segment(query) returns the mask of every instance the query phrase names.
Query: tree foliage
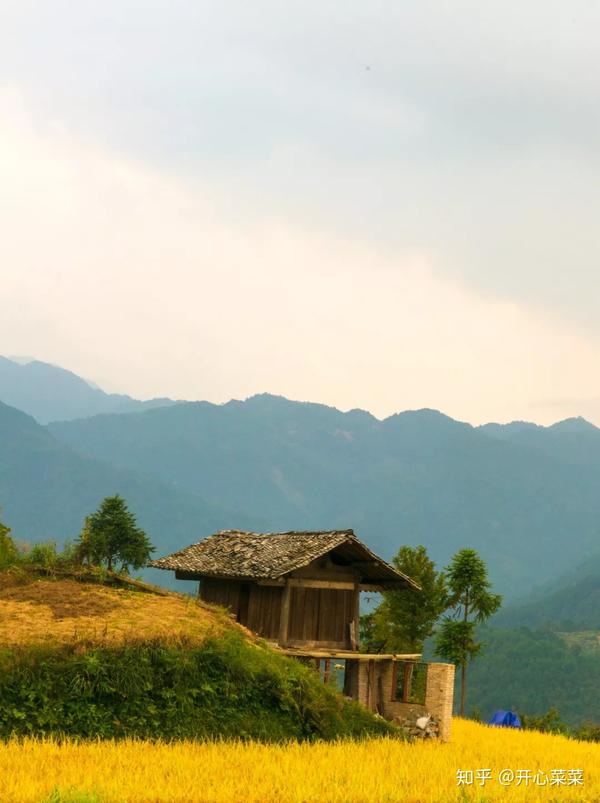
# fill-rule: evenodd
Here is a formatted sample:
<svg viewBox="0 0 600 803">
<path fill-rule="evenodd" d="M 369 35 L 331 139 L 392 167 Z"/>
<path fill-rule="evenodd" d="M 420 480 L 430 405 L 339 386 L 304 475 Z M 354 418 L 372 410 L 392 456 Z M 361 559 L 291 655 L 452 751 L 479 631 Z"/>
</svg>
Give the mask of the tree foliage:
<svg viewBox="0 0 600 803">
<path fill-rule="evenodd" d="M 225 632 L 216 637 L 205 639 L 202 644 L 164 641 L 128 642 L 111 647 L 82 643 L 75 640 L 64 645 L 27 646 L 19 651 L 0 651 L 0 740 L 16 736 L 47 736 L 83 738 L 194 739 L 251 739 L 271 742 L 391 736 L 402 738 L 401 731 L 355 702 L 343 699 L 334 689 L 321 682 L 317 673 L 268 649 L 258 649 L 236 632 Z"/>
<path fill-rule="evenodd" d="M 485 621 L 501 607 L 502 597 L 492 593 L 486 564 L 474 549 L 462 549 L 454 555 L 450 564 L 446 569 L 448 588 L 448 606 L 454 609 L 454 614 L 444 618 L 436 639 L 436 654 L 460 666 L 461 678 L 460 714 L 464 715 L 466 688 L 466 667 L 482 649 L 483 644 L 476 641 L 476 625 Z"/>
<path fill-rule="evenodd" d="M 13 564 L 18 560 L 18 550 L 10 534 L 12 529 L 0 521 L 0 568 L 4 568 Z"/>
<path fill-rule="evenodd" d="M 507 629 L 481 625 L 477 630 L 478 639 L 485 642 L 485 650 L 469 668 L 468 709 L 473 705 L 481 709 L 483 718 L 487 720 L 497 708 L 518 711 L 526 727 L 534 727 L 531 722 L 542 721 L 549 709 L 556 708 L 569 726 L 579 726 L 591 722 L 600 723 L 600 649 L 596 634 L 589 633 L 583 642 L 569 634 L 557 634 L 549 630 L 527 628 Z"/>
<path fill-rule="evenodd" d="M 396 591 L 384 591 L 381 604 L 371 613 L 361 617 L 361 642 L 367 652 L 422 653 L 424 640 L 430 636 L 439 617 L 447 607 L 446 585 L 443 573 L 436 571 L 435 564 L 428 556 L 425 546 L 412 547 L 402 546 L 393 560 L 394 566 L 400 571 L 415 580 L 421 587 L 421 592 L 410 588 Z"/>
<path fill-rule="evenodd" d="M 128 572 L 130 568 L 139 569 L 147 563 L 154 549 L 144 531 L 138 526 L 134 515 L 128 508 L 124 499 L 118 495 L 105 498 L 98 510 L 87 517 L 78 540 L 78 549 L 83 562 L 93 565 L 102 565 L 111 571 L 120 564 L 119 571 Z"/>
</svg>

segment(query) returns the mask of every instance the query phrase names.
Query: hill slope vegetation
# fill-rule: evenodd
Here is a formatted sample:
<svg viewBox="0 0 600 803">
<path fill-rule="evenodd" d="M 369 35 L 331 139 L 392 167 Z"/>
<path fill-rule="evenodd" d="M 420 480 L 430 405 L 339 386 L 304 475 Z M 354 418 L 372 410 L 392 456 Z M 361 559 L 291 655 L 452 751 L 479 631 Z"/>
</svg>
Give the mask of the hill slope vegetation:
<svg viewBox="0 0 600 803">
<path fill-rule="evenodd" d="M 541 629 L 535 630 L 523 627 L 514 629 L 492 628 L 481 629 L 480 635 L 485 645 L 485 651 L 469 668 L 468 709 L 478 708 L 486 720 L 498 709 L 514 710 L 530 715 L 541 716 L 553 708 L 558 709 L 561 719 L 570 725 L 600 722 L 600 702 L 597 691 L 600 684 L 600 649 L 597 636 L 581 640 L 581 634 L 563 634 Z"/>
<path fill-rule="evenodd" d="M 596 553 L 586 558 L 586 560 L 562 574 L 555 580 L 544 583 L 533 592 L 501 610 L 493 620 L 494 626 L 509 627 L 517 627 L 522 626 L 550 628 L 555 630 L 574 631 L 600 631 L 600 554 Z"/>
<path fill-rule="evenodd" d="M 396 729 L 322 683 L 315 671 L 275 651 L 231 621 L 224 611 L 178 594 L 104 587 L 80 580 L 41 576 L 15 568 L 0 575 L 0 738 L 49 735 L 93 738 L 200 739 L 232 738 L 270 741 L 328 739 L 400 733 Z"/>
</svg>

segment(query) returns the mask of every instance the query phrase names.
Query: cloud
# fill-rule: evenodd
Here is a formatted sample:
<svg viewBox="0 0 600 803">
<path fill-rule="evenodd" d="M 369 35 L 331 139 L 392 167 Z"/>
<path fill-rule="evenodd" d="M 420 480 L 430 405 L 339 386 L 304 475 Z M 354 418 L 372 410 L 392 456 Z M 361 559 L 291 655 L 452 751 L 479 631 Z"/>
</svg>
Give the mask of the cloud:
<svg viewBox="0 0 600 803">
<path fill-rule="evenodd" d="M 218 2 L 214 0 L 154 0 L 141 6 L 133 0 L 22 2 L 5 4 L 0 32 L 0 77 L 25 91 L 40 127 L 58 121 L 78 136 L 102 142 L 109 151 L 197 182 L 209 181 L 234 218 L 267 224 L 274 214 L 340 239 L 357 231 L 377 249 L 437 252 L 436 270 L 491 296 L 538 308 L 597 337 L 599 330 L 600 283 L 597 278 L 600 249 L 595 213 L 599 203 L 600 55 L 596 44 L 600 7 L 586 0 L 535 0 L 530 3 L 423 0 L 419 3 L 294 1 Z"/>
<path fill-rule="evenodd" d="M 109 388 L 146 396 L 165 395 L 221 401 L 267 390 L 294 398 L 324 401 L 345 409 L 360 406 L 381 415 L 411 407 L 436 406 L 455 416 L 474 421 L 527 417 L 539 398 L 600 395 L 600 381 L 588 367 L 598 362 L 599 342 L 517 303 L 480 294 L 438 270 L 439 253 L 429 248 L 379 248 L 355 231 L 338 236 L 316 225 L 291 225 L 285 211 L 236 220 L 217 180 L 179 177 L 123 155 L 59 126 L 42 127 L 17 89 L 0 91 L 0 215 L 4 229 L 0 245 L 0 339 L 5 353 L 30 353 L 99 380 L 109 379 Z"/>
</svg>

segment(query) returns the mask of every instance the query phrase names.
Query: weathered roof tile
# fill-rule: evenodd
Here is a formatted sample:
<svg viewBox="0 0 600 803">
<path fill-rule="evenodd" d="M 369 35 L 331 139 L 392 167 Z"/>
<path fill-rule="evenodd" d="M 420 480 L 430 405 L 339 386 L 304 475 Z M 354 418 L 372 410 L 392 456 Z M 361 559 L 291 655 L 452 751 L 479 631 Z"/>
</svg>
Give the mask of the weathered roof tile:
<svg viewBox="0 0 600 803">
<path fill-rule="evenodd" d="M 360 564 L 364 582 L 389 586 L 400 585 L 419 588 L 417 584 L 370 551 L 355 535 L 352 529 L 328 531 L 259 533 L 230 530 L 221 531 L 199 542 L 168 556 L 152 561 L 149 565 L 156 568 L 189 572 L 200 575 L 226 578 L 275 579 L 287 574 L 334 550 L 350 564 Z"/>
</svg>

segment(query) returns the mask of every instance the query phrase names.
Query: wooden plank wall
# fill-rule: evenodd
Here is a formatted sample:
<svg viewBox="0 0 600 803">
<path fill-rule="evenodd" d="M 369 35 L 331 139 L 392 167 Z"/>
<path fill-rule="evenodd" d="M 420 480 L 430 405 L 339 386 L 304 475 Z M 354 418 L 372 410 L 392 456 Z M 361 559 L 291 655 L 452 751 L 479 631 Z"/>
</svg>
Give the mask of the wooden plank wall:
<svg viewBox="0 0 600 803">
<path fill-rule="evenodd" d="M 290 595 L 290 606 L 287 639 L 292 644 L 302 645 L 321 644 L 330 648 L 352 649 L 349 625 L 356 617 L 358 590 L 299 587 L 292 587 Z M 278 640 L 283 590 L 281 586 L 272 586 L 211 578 L 203 578 L 200 583 L 200 599 L 226 607 L 245 625 L 255 632 L 268 639 Z M 332 581 L 359 582 L 357 572 L 350 567 L 336 564 L 327 556 L 293 572 L 291 578 Z"/>
<path fill-rule="evenodd" d="M 241 583 L 232 581 L 209 578 L 203 578 L 200 582 L 200 599 L 210 603 L 220 605 L 229 609 L 237 618 L 239 611 L 240 593 Z"/>
<path fill-rule="evenodd" d="M 250 591 L 247 627 L 267 639 L 278 639 L 282 593 L 282 587 L 262 586 L 251 584 Z"/>
<path fill-rule="evenodd" d="M 354 616 L 354 600 L 356 592 L 349 590 L 339 590 L 304 588 L 292 588 L 291 592 L 290 615 L 288 635 L 290 642 L 324 642 L 336 644 L 350 649 L 349 624 Z"/>
</svg>

